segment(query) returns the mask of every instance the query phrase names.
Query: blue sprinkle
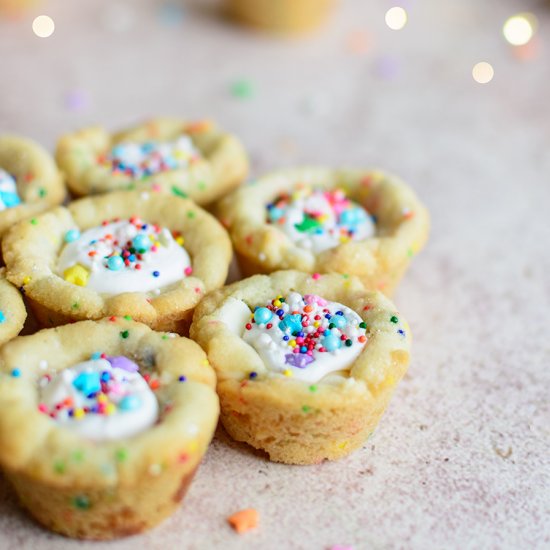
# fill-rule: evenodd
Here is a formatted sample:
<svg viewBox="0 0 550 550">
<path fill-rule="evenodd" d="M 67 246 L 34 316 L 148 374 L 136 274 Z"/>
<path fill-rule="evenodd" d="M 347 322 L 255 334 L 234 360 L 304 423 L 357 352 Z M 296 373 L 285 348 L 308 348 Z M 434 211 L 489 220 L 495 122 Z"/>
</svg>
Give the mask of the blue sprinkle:
<svg viewBox="0 0 550 550">
<path fill-rule="evenodd" d="M 255 372 L 250 372 L 249 377 L 251 379 L 253 379 L 257 377 L 257 373 Z"/>
<path fill-rule="evenodd" d="M 5 322 L 6 320 L 5 314 L 1 311 L 0 312 L 0 324 Z"/>
<path fill-rule="evenodd" d="M 119 402 L 118 407 L 119 409 L 125 411 L 130 411 L 138 409 L 142 403 L 141 399 L 136 395 L 127 395 Z"/>
<path fill-rule="evenodd" d="M 159 277 L 160 273 L 159 271 L 154 271 L 153 274 L 154 277 Z"/>
<path fill-rule="evenodd" d="M 180 375 L 182 376 L 179 376 L 178 381 L 180 382 L 184 382 L 186 381 L 186 377 L 184 375 Z"/>
<path fill-rule="evenodd" d="M 17 378 L 19 378 L 21 375 L 21 370 L 18 368 L 14 368 L 11 372 L 12 377 Z"/>
<path fill-rule="evenodd" d="M 70 243 L 77 240 L 80 236 L 80 231 L 77 229 L 73 229 L 69 230 L 65 233 L 64 240 L 66 243 Z"/>
</svg>

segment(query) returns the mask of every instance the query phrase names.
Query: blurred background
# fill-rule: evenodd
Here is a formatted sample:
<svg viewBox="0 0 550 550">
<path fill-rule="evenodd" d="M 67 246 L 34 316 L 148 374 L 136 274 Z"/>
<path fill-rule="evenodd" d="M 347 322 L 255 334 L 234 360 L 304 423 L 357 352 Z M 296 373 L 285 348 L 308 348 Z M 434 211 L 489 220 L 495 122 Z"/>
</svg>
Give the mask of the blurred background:
<svg viewBox="0 0 550 550">
<path fill-rule="evenodd" d="M 337 544 L 363 548 L 549 548 L 550 524 L 548 517 L 550 348 L 546 331 L 550 318 L 550 3 L 542 0 L 244 0 L 218 1 L 148 0 L 0 0 L 0 130 L 34 138 L 52 150 L 60 134 L 95 123 L 115 130 L 158 114 L 195 119 L 212 118 L 242 139 L 251 156 L 253 177 L 275 168 L 303 164 L 385 168 L 408 180 L 432 213 L 432 235 L 428 247 L 417 259 L 394 299 L 410 323 L 415 339 L 412 365 L 380 427 L 366 448 L 342 462 L 301 470 L 265 463 L 220 435 L 213 446 L 180 515 L 141 540 L 151 548 L 176 548 L 182 531 L 190 536 L 188 548 L 242 547 L 223 520 L 237 508 L 258 507 L 263 527 L 247 540 L 258 548 L 329 548 Z M 0 547 L 21 540 L 35 548 L 70 547 L 37 528 L 17 512 L 2 484 L 0 488 Z"/>
</svg>

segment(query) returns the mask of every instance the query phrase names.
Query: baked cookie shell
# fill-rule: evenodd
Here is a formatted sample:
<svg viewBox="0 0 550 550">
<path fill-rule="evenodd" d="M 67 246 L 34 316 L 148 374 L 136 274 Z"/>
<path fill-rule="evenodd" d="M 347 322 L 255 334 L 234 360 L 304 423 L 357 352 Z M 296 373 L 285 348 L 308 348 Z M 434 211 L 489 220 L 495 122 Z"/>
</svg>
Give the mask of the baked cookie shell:
<svg viewBox="0 0 550 550">
<path fill-rule="evenodd" d="M 174 511 L 182 498 L 214 433 L 219 411 L 218 399 L 214 391 L 215 378 L 204 353 L 195 343 L 187 339 L 154 332 L 144 325 L 118 318 L 98 322 L 86 321 L 17 338 L 0 350 L 0 463 L 7 477 L 13 484 L 23 504 L 39 522 L 58 533 L 77 538 L 108 539 L 137 533 L 154 526 Z M 141 364 L 153 364 L 161 382 L 160 399 L 173 405 L 171 411 L 163 415 L 160 423 L 133 437 L 114 441 L 92 442 L 62 427 L 39 410 L 38 379 L 46 372 L 59 371 L 87 358 L 99 349 L 110 355 L 126 355 Z M 12 376 L 14 367 L 20 370 L 19 377 Z M 45 371 L 41 366 L 45 360 L 50 367 Z M 181 375 L 186 377 L 186 382 L 178 382 Z"/>
<path fill-rule="evenodd" d="M 190 335 L 205 349 L 218 378 L 217 390 L 220 397 L 222 423 L 232 437 L 267 452 L 271 460 L 294 464 L 308 464 L 341 458 L 362 445 L 377 425 L 391 397 L 395 386 L 403 376 L 408 366 L 411 337 L 407 323 L 396 311 L 395 306 L 379 292 L 367 291 L 358 279 L 334 274 L 314 276 L 294 271 L 281 271 L 267 276 L 257 275 L 208 294 L 196 309 Z M 242 300 L 250 307 L 261 306 L 278 294 L 284 295 L 290 290 L 306 294 L 317 294 L 328 300 L 341 303 L 353 309 L 368 324 L 368 341 L 349 371 L 349 377 L 327 377 L 313 384 L 290 378 L 271 375 L 257 352 L 229 328 L 220 318 L 220 309 L 229 297 Z"/>
<path fill-rule="evenodd" d="M 72 193 L 77 197 L 111 191 L 136 188 L 143 189 L 154 189 L 190 198 L 200 205 L 211 203 L 236 187 L 245 179 L 248 172 L 248 158 L 243 146 L 236 137 L 223 131 L 210 121 L 196 122 L 187 122 L 173 118 L 156 118 L 135 127 L 113 134 L 100 127 L 90 127 L 64 136 L 59 140 L 56 153 L 56 160 L 67 179 L 67 183 Z M 141 143 L 152 140 L 163 141 L 172 140 L 183 134 L 188 135 L 192 140 L 195 147 L 200 151 L 202 158 L 187 168 L 176 169 L 157 173 L 143 179 L 136 179 L 126 174 L 113 174 L 110 168 L 98 163 L 98 157 L 109 152 L 114 145 L 127 141 Z"/>
<path fill-rule="evenodd" d="M 0 304 L 3 321 L 0 324 L 0 345 L 10 340 L 19 334 L 23 328 L 27 315 L 23 299 L 20 293 L 5 277 L 5 268 L 0 268 Z"/>
<path fill-rule="evenodd" d="M 241 270 L 245 276 L 260 273 L 269 273 L 283 269 L 294 269 L 306 272 L 330 273 L 334 272 L 358 276 L 367 288 L 380 290 L 390 296 L 410 264 L 411 258 L 423 248 L 429 232 L 429 214 L 410 188 L 396 177 L 380 171 L 334 170 L 319 168 L 297 168 L 269 174 L 234 192 L 220 201 L 217 211 L 218 217 L 229 230 Z M 377 219 L 375 236 L 361 241 L 351 241 L 317 254 L 299 248 L 279 228 L 266 222 L 266 205 L 281 193 L 290 192 L 300 184 L 326 189 L 342 188 L 348 197 L 361 205 Z"/>
<path fill-rule="evenodd" d="M 38 214 L 55 205 L 62 204 L 66 194 L 62 176 L 50 154 L 43 147 L 31 140 L 15 136 L 0 136 L 0 168 L 12 175 L 16 180 L 18 194 L 22 201 L 19 205 L 0 211 L 0 236 L 16 223 L 24 219 Z"/>
<path fill-rule="evenodd" d="M 232 254 L 230 241 L 223 227 L 209 214 L 187 199 L 151 192 L 123 191 L 106 195 L 81 199 L 72 203 L 67 207 L 59 207 L 32 219 L 33 223 L 25 221 L 12 228 L 3 241 L 3 253 L 7 266 L 7 278 L 15 285 L 22 288 L 40 323 L 44 326 L 53 326 L 83 319 L 98 319 L 112 315 L 127 315 L 156 329 L 185 333 L 189 325 L 193 309 L 205 293 L 224 284 Z M 135 215 L 149 222 L 157 222 L 170 229 L 181 231 L 185 238 L 185 246 L 192 259 L 193 274 L 170 286 L 156 297 L 140 292 L 131 292 L 108 296 L 68 282 L 55 272 L 58 255 L 64 244 L 64 236 L 68 230 L 78 227 L 82 230 L 101 225 L 102 221 L 117 218 L 128 218 Z"/>
</svg>

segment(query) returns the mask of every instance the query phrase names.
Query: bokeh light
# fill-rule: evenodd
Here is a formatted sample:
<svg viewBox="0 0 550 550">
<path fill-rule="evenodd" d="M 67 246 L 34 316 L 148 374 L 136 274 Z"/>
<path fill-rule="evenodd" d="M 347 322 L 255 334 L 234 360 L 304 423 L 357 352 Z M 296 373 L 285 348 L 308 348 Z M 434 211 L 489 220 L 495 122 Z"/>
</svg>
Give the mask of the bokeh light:
<svg viewBox="0 0 550 550">
<path fill-rule="evenodd" d="M 33 21 L 32 26 L 33 31 L 35 35 L 41 38 L 46 38 L 52 35 L 55 29 L 55 24 L 52 18 L 46 15 L 41 15 L 36 17 Z"/>
<path fill-rule="evenodd" d="M 511 45 L 520 46 L 527 44 L 533 36 L 536 29 L 537 23 L 536 17 L 530 13 L 521 13 L 513 16 L 507 19 L 503 26 L 502 32 L 505 38 Z"/>
<path fill-rule="evenodd" d="M 491 64 L 487 62 L 483 61 L 478 63 L 473 67 L 472 72 L 473 79 L 478 83 L 482 84 L 486 84 L 490 82 L 494 76 L 494 70 Z"/>
<path fill-rule="evenodd" d="M 388 27 L 393 30 L 400 30 L 406 25 L 407 21 L 407 13 L 403 7 L 396 6 L 389 9 L 386 13 L 385 17 L 385 21 Z"/>
</svg>

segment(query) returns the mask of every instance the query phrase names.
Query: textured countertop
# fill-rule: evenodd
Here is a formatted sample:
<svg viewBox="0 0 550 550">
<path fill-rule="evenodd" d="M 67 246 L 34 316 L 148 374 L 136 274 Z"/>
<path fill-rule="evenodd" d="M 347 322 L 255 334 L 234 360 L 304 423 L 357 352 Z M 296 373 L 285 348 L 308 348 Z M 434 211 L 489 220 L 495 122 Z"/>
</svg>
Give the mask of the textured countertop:
<svg viewBox="0 0 550 550">
<path fill-rule="evenodd" d="M 216 19 L 203 2 L 180 11 L 177 5 L 145 0 L 51 0 L 17 20 L 0 20 L 0 129 L 33 137 L 52 149 L 59 134 L 94 122 L 114 129 L 158 113 L 214 118 L 241 136 L 251 153 L 254 175 L 273 168 L 303 163 L 385 167 L 409 181 L 431 210 L 433 226 L 429 246 L 415 261 L 394 299 L 414 332 L 413 361 L 377 431 L 362 450 L 339 462 L 306 467 L 271 464 L 219 432 L 178 514 L 149 534 L 109 544 L 79 543 L 53 535 L 35 525 L 20 509 L 0 477 L 0 549 L 144 548 L 155 549 L 328 549 L 335 545 L 369 548 L 550 548 L 550 337 L 550 4 L 540 1 L 408 0 L 409 24 L 400 32 L 388 30 L 383 17 L 391 2 L 346 0 L 326 29 L 305 39 L 282 40 L 245 31 Z M 537 14 L 540 28 L 531 49 L 513 51 L 500 34 L 505 18 L 527 8 Z M 261 527 L 240 537 L 226 525 L 226 516 L 249 506 L 261 512 Z M 48 39 L 33 36 L 30 21 L 38 13 L 48 13 L 56 22 L 56 32 Z M 477 84 L 471 77 L 472 66 L 483 59 L 494 65 L 495 77 L 488 85 Z"/>
</svg>

